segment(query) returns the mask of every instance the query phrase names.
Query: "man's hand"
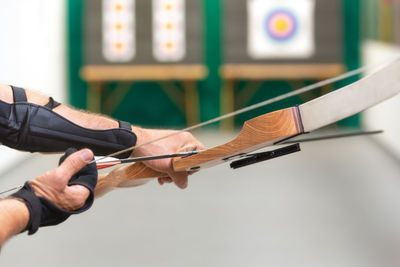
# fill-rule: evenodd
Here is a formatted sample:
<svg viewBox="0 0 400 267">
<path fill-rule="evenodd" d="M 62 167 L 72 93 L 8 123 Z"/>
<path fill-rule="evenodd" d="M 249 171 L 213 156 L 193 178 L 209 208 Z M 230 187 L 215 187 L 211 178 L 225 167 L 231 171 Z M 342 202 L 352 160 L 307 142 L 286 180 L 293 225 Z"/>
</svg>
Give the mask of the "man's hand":
<svg viewBox="0 0 400 267">
<path fill-rule="evenodd" d="M 65 159 L 59 167 L 25 183 L 23 187 L 17 192 L 13 194 L 8 198 L 0 201 L 0 246 L 8 239 L 12 236 L 24 230 L 28 230 L 28 234 L 33 234 L 37 231 L 39 227 L 59 224 L 66 220 L 70 215 L 80 213 L 90 208 L 93 202 L 93 194 L 97 181 L 97 170 L 94 163 L 87 165 L 93 158 L 93 152 L 87 149 L 84 149 L 71 154 L 74 150 L 68 149 L 66 155 L 61 159 Z"/>
<path fill-rule="evenodd" d="M 81 185 L 74 185 L 68 186 L 69 181 L 73 175 L 82 169 L 89 162 L 93 159 L 93 154 L 91 150 L 87 149 L 83 149 L 72 154 L 64 160 L 64 161 L 59 167 L 44 174 L 30 181 L 30 183 L 34 189 L 36 195 L 47 199 L 60 208 L 71 211 L 81 208 L 90 194 L 89 189 Z"/>
<path fill-rule="evenodd" d="M 131 156 L 134 157 L 159 155 L 180 152 L 198 150 L 204 150 L 204 145 L 187 132 L 184 132 L 138 148 L 134 150 Z M 162 159 L 158 160 L 146 161 L 145 164 L 149 167 L 155 170 L 166 173 L 166 177 L 160 177 L 158 180 L 160 184 L 175 182 L 178 187 L 183 189 L 187 187 L 189 172 L 175 172 L 172 165 L 173 159 Z M 145 129 L 132 126 L 132 130 L 137 136 L 137 147 L 144 143 L 169 135 L 177 131 L 169 130 L 161 130 Z"/>
</svg>

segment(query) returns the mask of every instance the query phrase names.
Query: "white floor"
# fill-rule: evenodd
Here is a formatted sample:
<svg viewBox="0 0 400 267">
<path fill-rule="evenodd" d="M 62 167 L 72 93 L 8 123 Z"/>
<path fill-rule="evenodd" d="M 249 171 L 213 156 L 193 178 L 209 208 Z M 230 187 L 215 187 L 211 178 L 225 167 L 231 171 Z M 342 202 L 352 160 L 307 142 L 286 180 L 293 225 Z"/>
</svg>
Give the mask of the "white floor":
<svg viewBox="0 0 400 267">
<path fill-rule="evenodd" d="M 0 266 L 190 266 L 256 266 L 293 267 L 304 266 L 345 267 L 349 266 L 376 267 L 400 266 L 400 163 L 389 156 L 367 137 L 360 137 L 302 144 L 303 152 L 236 170 L 231 170 L 227 164 L 202 171 L 192 177 L 188 190 L 181 191 L 170 185 L 161 187 L 153 182 L 142 187 L 116 191 L 96 201 L 94 207 L 85 214 L 72 217 L 65 223 L 57 227 L 42 228 L 35 236 L 20 235 L 5 245 L 0 256 Z M 56 165 L 58 157 L 38 155 L 31 158 L 1 178 L 0 189 L 5 189 L 40 174 Z M 221 141 L 220 134 L 203 134 L 200 139 L 210 146 Z"/>
</svg>

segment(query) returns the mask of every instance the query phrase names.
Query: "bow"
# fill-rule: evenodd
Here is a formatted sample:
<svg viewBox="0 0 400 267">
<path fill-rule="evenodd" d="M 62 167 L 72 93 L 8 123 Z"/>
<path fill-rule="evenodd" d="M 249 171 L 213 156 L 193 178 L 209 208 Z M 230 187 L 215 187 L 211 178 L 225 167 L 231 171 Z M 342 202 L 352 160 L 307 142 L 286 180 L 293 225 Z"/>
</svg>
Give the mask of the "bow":
<svg viewBox="0 0 400 267">
<path fill-rule="evenodd" d="M 358 113 L 396 95 L 400 92 L 400 58 L 384 66 L 362 79 L 349 85 L 298 106 L 275 111 L 246 121 L 237 137 L 229 142 L 188 157 L 173 159 L 173 167 L 175 171 L 193 171 L 217 165 L 245 155 L 261 148 L 277 144 L 289 138 L 313 131 Z M 146 167 L 143 163 L 135 163 L 135 164 L 119 167 L 107 174 L 100 175 L 98 184 L 96 188 L 96 196 L 100 196 L 117 187 L 128 187 L 141 185 L 156 177 L 162 177 L 166 175 Z"/>
</svg>

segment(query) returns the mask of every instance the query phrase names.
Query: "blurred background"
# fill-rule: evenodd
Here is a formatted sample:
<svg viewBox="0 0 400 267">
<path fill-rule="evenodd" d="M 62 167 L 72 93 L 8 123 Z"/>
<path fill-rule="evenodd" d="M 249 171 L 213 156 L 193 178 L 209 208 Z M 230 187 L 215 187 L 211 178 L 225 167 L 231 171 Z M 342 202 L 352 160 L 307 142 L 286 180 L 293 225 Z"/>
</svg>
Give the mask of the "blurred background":
<svg viewBox="0 0 400 267">
<path fill-rule="evenodd" d="M 376 65 L 400 55 L 400 0 L 7 0 L 0 3 L 0 82 L 36 90 L 77 108 L 101 113 L 145 127 L 181 129 L 366 65 Z M 193 176 L 186 191 L 181 191 L 172 186 L 159 187 L 154 181 L 142 187 L 115 191 L 97 201 L 93 209 L 57 227 L 42 229 L 33 237 L 21 235 L 11 241 L 3 248 L 0 258 L 0 266 L 320 266 L 400 266 L 400 128 L 398 121 L 400 98 L 396 97 L 376 107 L 331 126 L 317 134 L 355 130 L 385 130 L 384 134 L 372 137 L 360 137 L 303 144 L 303 152 L 235 171 L 223 166 L 207 169 Z M 355 81 L 362 76 L 355 76 L 328 86 L 260 108 L 196 131 L 194 135 L 210 147 L 231 140 L 245 121 L 257 115 L 302 103 Z M 57 166 L 58 156 L 34 155 L 0 147 L 0 190 L 6 190 Z"/>
</svg>

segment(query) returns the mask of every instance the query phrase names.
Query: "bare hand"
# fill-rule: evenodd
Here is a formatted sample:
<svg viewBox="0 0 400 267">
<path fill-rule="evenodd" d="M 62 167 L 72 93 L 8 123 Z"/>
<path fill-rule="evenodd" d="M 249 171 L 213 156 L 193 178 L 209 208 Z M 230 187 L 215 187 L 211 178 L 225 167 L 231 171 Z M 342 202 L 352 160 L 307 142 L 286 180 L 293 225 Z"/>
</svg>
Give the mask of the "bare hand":
<svg viewBox="0 0 400 267">
<path fill-rule="evenodd" d="M 65 160 L 59 167 L 44 174 L 30 181 L 30 183 L 34 189 L 36 195 L 47 199 L 57 206 L 66 210 L 76 210 L 82 207 L 89 195 L 89 191 L 86 187 L 79 185 L 68 186 L 68 183 L 71 177 L 86 165 L 93 157 L 93 152 L 88 149 L 83 149 L 72 154 L 68 157 Z"/>
<path fill-rule="evenodd" d="M 184 132 L 174 135 L 151 144 L 145 145 L 134 150 L 131 156 L 134 157 L 159 155 L 187 151 L 200 150 L 204 150 L 204 145 L 192 136 L 189 132 Z M 145 162 L 146 165 L 154 170 L 166 173 L 166 177 L 160 177 L 158 180 L 160 184 L 174 182 L 179 188 L 183 189 L 187 187 L 188 181 L 188 176 L 192 172 L 175 172 L 173 169 L 173 162 L 171 158 L 167 159 L 164 159 L 148 161 Z M 133 133 L 134 131 L 138 138 L 138 145 L 169 135 L 176 132 L 172 130 L 157 130 L 132 127 Z"/>
</svg>

